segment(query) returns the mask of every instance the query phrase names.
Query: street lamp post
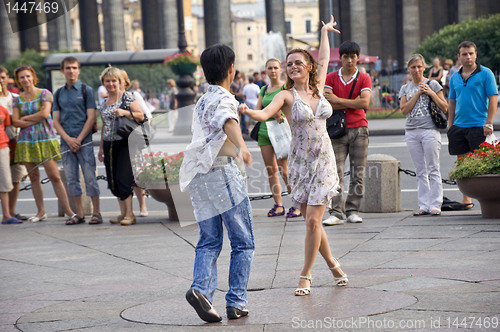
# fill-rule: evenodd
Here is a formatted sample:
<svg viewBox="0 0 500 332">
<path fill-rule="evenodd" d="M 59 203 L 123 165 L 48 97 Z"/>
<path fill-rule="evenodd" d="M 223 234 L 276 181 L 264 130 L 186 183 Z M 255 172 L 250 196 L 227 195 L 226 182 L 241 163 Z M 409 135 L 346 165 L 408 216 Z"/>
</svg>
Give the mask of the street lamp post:
<svg viewBox="0 0 500 332">
<path fill-rule="evenodd" d="M 192 111 L 193 107 L 186 107 L 189 106 L 193 106 L 195 99 L 195 93 L 192 89 L 195 83 L 195 81 L 192 74 L 180 74 L 176 81 L 178 88 L 178 93 L 176 94 L 178 109 L 180 109 L 177 122 L 174 129 L 174 135 L 189 135 L 191 128 Z M 187 52 L 187 44 L 185 35 L 184 16 L 184 11 L 183 0 L 176 0 L 178 25 L 178 44 L 179 52 Z"/>
</svg>

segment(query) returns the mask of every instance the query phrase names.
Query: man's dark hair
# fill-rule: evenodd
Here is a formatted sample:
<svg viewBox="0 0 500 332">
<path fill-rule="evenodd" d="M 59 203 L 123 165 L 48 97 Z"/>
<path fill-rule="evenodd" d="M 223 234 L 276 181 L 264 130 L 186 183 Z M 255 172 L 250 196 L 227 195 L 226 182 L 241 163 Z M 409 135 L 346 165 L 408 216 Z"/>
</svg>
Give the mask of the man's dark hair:
<svg viewBox="0 0 500 332">
<path fill-rule="evenodd" d="M 69 63 L 69 64 L 73 63 L 77 63 L 78 64 L 78 68 L 80 68 L 80 63 L 77 58 L 76 58 L 72 56 L 66 56 L 62 61 L 60 66 L 62 71 L 63 70 L 64 70 L 65 63 Z"/>
<path fill-rule="evenodd" d="M 225 45 L 221 44 L 216 44 L 205 49 L 202 53 L 200 57 L 200 62 L 204 72 L 205 77 L 208 83 L 212 85 L 221 84 L 227 77 L 229 69 L 234 62 L 235 58 L 235 54 L 231 48 Z"/>
<path fill-rule="evenodd" d="M 350 41 L 346 41 L 342 43 L 339 48 L 339 57 L 343 57 L 341 56 L 345 54 L 348 55 L 354 55 L 352 54 L 359 56 L 360 52 L 360 48 L 358 44 L 354 42 Z"/>
<path fill-rule="evenodd" d="M 247 78 L 249 83 L 254 83 L 255 81 L 254 77 L 252 76 L 250 76 Z"/>
<path fill-rule="evenodd" d="M 458 54 L 460 54 L 460 49 L 463 48 L 468 48 L 473 47 L 475 51 L 477 51 L 477 47 L 476 44 L 470 41 L 464 41 L 460 43 L 458 47 Z"/>
</svg>

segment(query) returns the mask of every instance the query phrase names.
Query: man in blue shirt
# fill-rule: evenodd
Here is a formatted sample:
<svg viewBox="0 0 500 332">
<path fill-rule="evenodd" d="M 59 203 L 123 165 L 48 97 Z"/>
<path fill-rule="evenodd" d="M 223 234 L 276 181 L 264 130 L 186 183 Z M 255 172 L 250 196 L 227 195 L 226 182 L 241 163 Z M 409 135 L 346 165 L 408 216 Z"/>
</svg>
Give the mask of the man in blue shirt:
<svg viewBox="0 0 500 332">
<path fill-rule="evenodd" d="M 76 216 L 66 222 L 67 226 L 85 222 L 82 201 L 82 191 L 80 183 L 79 168 L 81 167 L 85 182 L 87 196 L 91 197 L 93 208 L 93 215 L 88 224 L 102 224 L 102 218 L 100 211 L 99 196 L 100 192 L 96 176 L 96 164 L 92 141 L 92 132 L 96 119 L 96 107 L 93 89 L 87 85 L 83 85 L 78 78 L 80 71 L 80 62 L 75 58 L 70 56 L 63 59 L 61 63 L 61 71 L 66 79 L 66 85 L 54 92 L 54 100 L 52 109 L 54 126 L 61 138 L 62 159 L 67 181 L 68 193 L 72 198 L 75 206 Z"/>
<path fill-rule="evenodd" d="M 476 63 L 477 53 L 476 45 L 472 42 L 468 41 L 464 41 L 458 47 L 458 57 L 463 67 L 450 78 L 450 88 L 448 108 L 449 120 L 448 136 L 449 142 L 449 151 L 450 155 L 455 155 L 460 158 L 480 147 L 478 146 L 485 141 L 486 136 L 493 134 L 493 120 L 496 113 L 498 92 L 495 81 L 494 75 L 490 69 L 481 65 Z M 463 195 L 462 203 L 467 204 L 466 209 L 472 208 L 472 202 L 470 197 Z"/>
</svg>

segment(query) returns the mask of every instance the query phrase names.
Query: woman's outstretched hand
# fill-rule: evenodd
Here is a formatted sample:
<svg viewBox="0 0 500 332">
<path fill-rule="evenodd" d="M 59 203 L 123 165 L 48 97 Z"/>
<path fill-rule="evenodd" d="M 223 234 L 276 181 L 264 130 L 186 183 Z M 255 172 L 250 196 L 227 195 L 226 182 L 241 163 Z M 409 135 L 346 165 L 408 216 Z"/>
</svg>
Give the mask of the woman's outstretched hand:
<svg viewBox="0 0 500 332">
<path fill-rule="evenodd" d="M 337 23 L 334 19 L 334 17 L 335 16 L 331 15 L 331 21 L 326 24 L 322 21 L 323 26 L 322 29 L 326 29 L 328 31 L 332 31 L 338 33 L 340 33 L 340 31 L 336 29 L 335 30 L 335 25 L 336 27 Z"/>
<path fill-rule="evenodd" d="M 246 115 L 248 110 L 249 110 L 248 106 L 244 103 L 243 103 L 239 105 L 239 113 L 245 115 Z"/>
</svg>

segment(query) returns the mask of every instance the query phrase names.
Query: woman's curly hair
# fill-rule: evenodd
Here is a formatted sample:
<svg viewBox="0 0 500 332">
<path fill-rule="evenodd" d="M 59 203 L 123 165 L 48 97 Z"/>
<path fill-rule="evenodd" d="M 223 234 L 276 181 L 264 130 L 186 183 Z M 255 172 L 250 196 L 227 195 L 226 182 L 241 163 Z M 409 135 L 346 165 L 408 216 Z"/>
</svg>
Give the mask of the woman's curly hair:
<svg viewBox="0 0 500 332">
<path fill-rule="evenodd" d="M 318 64 L 310 53 L 306 50 L 300 48 L 296 48 L 289 51 L 286 57 L 285 63 L 287 63 L 287 60 L 290 55 L 295 53 L 299 53 L 303 54 L 303 55 L 306 60 L 307 64 L 311 64 L 312 68 L 309 74 L 308 86 L 313 92 L 313 97 L 319 97 L 319 91 L 317 87 L 319 82 L 316 77 L 317 74 Z M 286 70 L 287 80 L 284 89 L 289 90 L 294 87 L 294 82 L 288 75 L 288 70 Z"/>
</svg>

